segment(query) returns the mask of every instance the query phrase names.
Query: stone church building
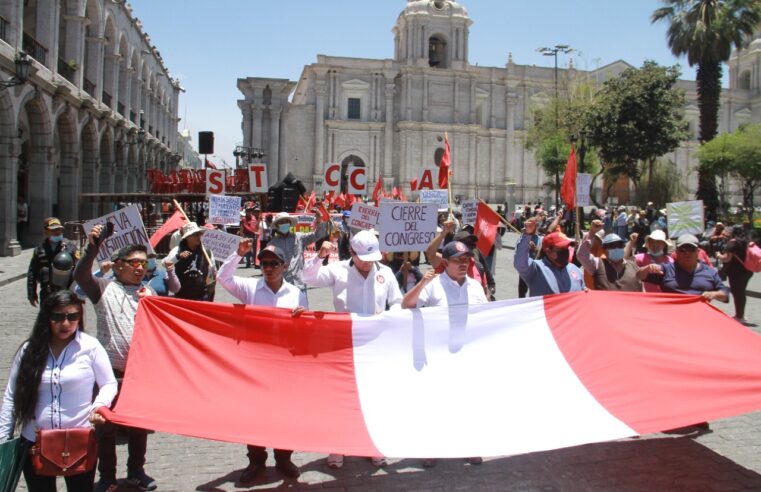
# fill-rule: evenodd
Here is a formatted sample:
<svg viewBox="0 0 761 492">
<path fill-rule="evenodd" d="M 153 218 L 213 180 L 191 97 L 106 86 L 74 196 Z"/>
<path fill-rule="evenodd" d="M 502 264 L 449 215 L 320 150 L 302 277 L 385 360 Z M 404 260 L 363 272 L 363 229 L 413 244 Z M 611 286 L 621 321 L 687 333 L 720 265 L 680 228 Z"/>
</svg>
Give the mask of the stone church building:
<svg viewBox="0 0 761 492">
<path fill-rule="evenodd" d="M 291 172 L 309 188 L 321 189 L 324 165 L 336 162 L 367 166 L 370 190 L 380 176 L 387 187 L 401 186 L 409 197 L 409 184 L 422 167 L 434 167 L 443 152 L 442 136 L 448 133 L 454 170 L 453 193 L 465 197 L 478 197 L 491 202 L 550 201 L 550 192 L 542 185 L 548 180 L 534 159 L 533 151 L 525 149 L 525 135 L 532 122 L 532 109 L 549 101 L 555 94 L 555 68 L 515 64 L 510 54 L 504 67 L 486 67 L 469 64 L 469 35 L 473 22 L 462 4 L 451 0 L 408 0 L 394 27 L 394 59 L 372 59 L 317 55 L 317 62 L 305 67 L 298 81 L 254 77 L 237 80 L 244 99 L 238 101 L 242 114 L 243 146 L 264 149 L 271 184 Z M 746 49 L 734 54 L 730 64 L 731 88 L 723 92 L 719 131 L 735 130 L 742 123 L 761 121 L 761 40 L 758 36 Z M 693 132 L 692 140 L 685 142 L 669 157 L 686 180 L 689 194 L 693 197 L 697 180 L 693 152 L 697 145 L 698 112 L 694 82 L 681 80 L 688 102 L 684 112 Z M 592 71 L 576 70 L 572 64 L 559 70 L 560 81 L 579 79 L 600 83 L 632 66 L 621 60 Z M 625 185 L 612 200 L 626 203 L 631 197 Z"/>
</svg>

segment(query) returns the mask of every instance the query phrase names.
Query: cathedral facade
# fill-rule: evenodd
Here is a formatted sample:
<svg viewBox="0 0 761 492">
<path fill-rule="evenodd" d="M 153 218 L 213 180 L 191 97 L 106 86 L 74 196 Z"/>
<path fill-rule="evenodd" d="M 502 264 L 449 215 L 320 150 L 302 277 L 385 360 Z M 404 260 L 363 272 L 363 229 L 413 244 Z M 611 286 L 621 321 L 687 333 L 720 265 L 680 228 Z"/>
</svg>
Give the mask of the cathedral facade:
<svg viewBox="0 0 761 492">
<path fill-rule="evenodd" d="M 443 137 L 447 135 L 451 148 L 453 174 L 452 194 L 495 202 L 517 203 L 540 200 L 550 202 L 550 193 L 544 184 L 548 180 L 525 144 L 526 134 L 533 121 L 532 109 L 550 101 L 556 90 L 555 68 L 515 64 L 511 54 L 503 67 L 486 67 L 469 64 L 469 34 L 473 23 L 464 7 L 453 0 L 408 0 L 394 27 L 394 59 L 368 59 L 318 55 L 317 62 L 305 67 L 298 81 L 254 77 L 237 80 L 244 99 L 238 101 L 242 114 L 243 145 L 264 150 L 271 184 L 291 172 L 309 188 L 321 189 L 325 165 L 336 163 L 366 166 L 370 190 L 380 178 L 388 189 L 398 185 L 410 197 L 410 181 L 417 177 L 421 167 L 435 167 L 443 151 Z M 761 39 L 755 39 L 746 49 L 734 54 L 730 64 L 731 87 L 722 96 L 720 131 L 734 130 L 742 123 L 761 122 Z M 689 196 L 694 196 L 697 182 L 694 153 L 697 146 L 698 111 L 694 81 L 679 81 L 688 96 L 685 114 L 694 135 L 667 158 L 674 162 L 687 184 Z M 576 70 L 572 65 L 558 70 L 558 78 L 565 83 L 579 79 L 600 83 L 632 66 L 621 60 L 592 71 Z M 610 200 L 628 202 L 629 195 Z"/>
</svg>

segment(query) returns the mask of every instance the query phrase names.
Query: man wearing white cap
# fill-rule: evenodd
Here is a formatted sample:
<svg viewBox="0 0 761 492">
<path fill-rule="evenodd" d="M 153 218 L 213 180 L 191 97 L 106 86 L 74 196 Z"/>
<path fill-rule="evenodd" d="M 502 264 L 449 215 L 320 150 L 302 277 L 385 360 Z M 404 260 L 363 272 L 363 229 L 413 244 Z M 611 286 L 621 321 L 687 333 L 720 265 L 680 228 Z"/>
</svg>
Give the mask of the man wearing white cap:
<svg viewBox="0 0 761 492">
<path fill-rule="evenodd" d="M 371 231 L 360 231 L 350 239 L 351 259 L 323 265 L 323 261 L 336 246 L 328 240 L 324 242 L 318 254 L 306 263 L 303 273 L 303 279 L 308 287 L 331 287 L 333 291 L 333 300 L 335 311 L 371 315 L 380 313 L 388 309 L 400 309 L 402 295 L 394 274 L 390 268 L 379 263 L 382 257 L 377 237 Z M 343 465 L 343 455 L 331 454 L 328 458 L 328 467 L 339 468 Z M 372 457 L 372 461 L 375 466 L 386 466 L 386 459 L 381 457 Z"/>
</svg>

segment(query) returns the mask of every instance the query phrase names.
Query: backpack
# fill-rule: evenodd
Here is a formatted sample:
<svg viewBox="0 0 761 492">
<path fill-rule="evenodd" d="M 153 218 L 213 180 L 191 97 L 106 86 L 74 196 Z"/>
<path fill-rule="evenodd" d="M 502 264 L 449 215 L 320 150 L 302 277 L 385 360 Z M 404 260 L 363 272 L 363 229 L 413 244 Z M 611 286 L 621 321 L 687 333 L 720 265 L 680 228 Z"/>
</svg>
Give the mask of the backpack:
<svg viewBox="0 0 761 492">
<path fill-rule="evenodd" d="M 743 263 L 744 267 L 750 271 L 756 273 L 761 272 L 761 247 L 757 246 L 754 242 L 749 242 L 746 251 L 745 261 Z"/>
</svg>

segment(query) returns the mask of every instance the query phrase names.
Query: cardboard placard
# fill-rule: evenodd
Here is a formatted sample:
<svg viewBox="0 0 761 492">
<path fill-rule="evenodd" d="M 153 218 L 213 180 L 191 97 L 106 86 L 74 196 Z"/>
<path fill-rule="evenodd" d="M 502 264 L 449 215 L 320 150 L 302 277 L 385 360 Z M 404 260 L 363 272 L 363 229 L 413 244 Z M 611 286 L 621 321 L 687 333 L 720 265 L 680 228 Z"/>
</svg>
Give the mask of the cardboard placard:
<svg viewBox="0 0 761 492">
<path fill-rule="evenodd" d="M 114 223 L 114 230 L 112 235 L 101 243 L 98 253 L 97 260 L 98 263 L 109 259 L 112 253 L 120 249 L 125 246 L 133 244 L 141 244 L 146 246 L 149 253 L 153 252 L 150 242 L 143 224 L 140 212 L 136 205 L 132 205 L 90 221 L 84 223 L 83 227 L 86 234 L 89 235 L 95 225 L 102 224 L 109 222 Z"/>
<path fill-rule="evenodd" d="M 209 209 L 208 222 L 212 224 L 231 225 L 238 225 L 240 222 L 241 197 L 236 196 L 214 195 L 209 195 Z"/>
<path fill-rule="evenodd" d="M 348 222 L 349 227 L 365 230 L 373 229 L 377 225 L 380 214 L 380 210 L 378 208 L 360 203 L 354 203 L 352 207 L 350 216 Z"/>
<path fill-rule="evenodd" d="M 461 201 L 462 223 L 464 225 L 475 225 L 477 215 L 478 205 L 481 202 L 478 200 L 467 200 L 462 202 Z"/>
<path fill-rule="evenodd" d="M 323 181 L 323 186 L 322 188 L 324 192 L 340 192 L 341 180 L 341 164 L 326 164 Z"/>
<path fill-rule="evenodd" d="M 206 230 L 204 234 L 201 237 L 203 246 L 213 252 L 215 259 L 219 261 L 223 261 L 234 252 L 236 252 L 241 239 L 241 237 L 236 235 L 230 234 L 220 230 Z"/>
<path fill-rule="evenodd" d="M 366 195 L 367 191 L 367 181 L 366 168 L 359 166 L 349 166 L 347 174 L 348 180 L 348 190 L 349 194 L 358 195 Z"/>
<path fill-rule="evenodd" d="M 224 194 L 226 181 L 226 171 L 224 170 L 206 169 L 206 195 L 209 196 L 221 194 Z"/>
<path fill-rule="evenodd" d="M 249 180 L 249 190 L 253 193 L 267 193 L 269 188 L 267 170 L 267 164 L 257 163 L 255 164 L 250 164 L 248 172 Z"/>
<path fill-rule="evenodd" d="M 449 204 L 448 195 L 448 190 L 420 190 L 420 203 L 432 203 L 437 204 L 441 208 L 448 208 Z"/>
<path fill-rule="evenodd" d="M 589 191 L 593 175 L 585 173 L 578 173 L 576 177 L 576 207 L 582 207 L 591 205 L 591 201 Z"/>
<path fill-rule="evenodd" d="M 427 203 L 385 202 L 380 204 L 380 213 L 378 225 L 380 232 L 380 248 L 382 252 L 424 251 L 436 234 L 438 209 L 437 204 Z"/>
<path fill-rule="evenodd" d="M 677 238 L 683 234 L 702 234 L 704 230 L 704 209 L 702 200 L 667 203 L 667 221 L 669 236 L 671 238 Z"/>
</svg>

